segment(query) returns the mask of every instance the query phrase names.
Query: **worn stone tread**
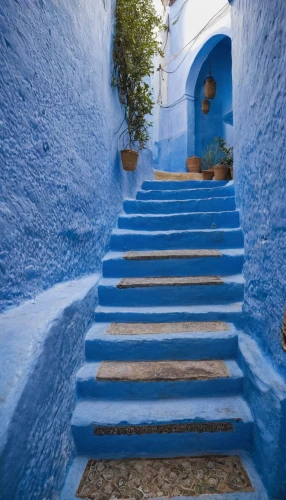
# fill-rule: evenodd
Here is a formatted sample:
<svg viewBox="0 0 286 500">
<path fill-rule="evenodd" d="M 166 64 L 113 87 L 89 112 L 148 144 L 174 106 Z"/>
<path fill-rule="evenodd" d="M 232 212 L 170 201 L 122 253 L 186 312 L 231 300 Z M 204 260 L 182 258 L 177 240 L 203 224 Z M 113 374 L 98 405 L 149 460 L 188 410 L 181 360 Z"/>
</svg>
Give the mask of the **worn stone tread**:
<svg viewBox="0 0 286 500">
<path fill-rule="evenodd" d="M 131 425 L 105 426 L 95 426 L 93 430 L 94 435 L 99 436 L 122 436 L 159 434 L 186 433 L 192 432 L 195 433 L 200 433 L 233 432 L 234 430 L 232 422 L 216 422 L 209 421 L 207 422 L 197 422 L 179 423 L 147 425 Z"/>
<path fill-rule="evenodd" d="M 159 361 L 137 362 L 124 362 L 102 361 L 96 374 L 96 379 L 101 380 L 126 381 L 164 381 L 201 380 L 207 380 L 219 378 L 229 378 L 230 376 L 228 368 L 223 360 L 207 360 L 205 361 Z"/>
<path fill-rule="evenodd" d="M 129 251 L 124 255 L 124 259 L 129 260 L 154 260 L 177 259 L 181 259 L 213 257 L 220 257 L 223 255 L 217 250 L 187 250 L 174 250 L 152 251 Z"/>
<path fill-rule="evenodd" d="M 166 172 L 162 171 L 154 170 L 154 180 L 167 181 L 171 180 L 175 181 L 194 180 L 202 180 L 202 174 L 200 173 L 180 172 Z"/>
<path fill-rule="evenodd" d="M 117 285 L 118 289 L 132 288 L 155 287 L 158 286 L 194 286 L 207 285 L 207 286 L 224 284 L 221 278 L 217 276 L 180 276 L 178 277 L 157 277 L 135 278 L 122 278 Z"/>
<path fill-rule="evenodd" d="M 111 323 L 106 331 L 106 334 L 111 335 L 130 335 L 153 334 L 167 334 L 178 333 L 209 332 L 228 331 L 229 327 L 227 323 L 218 321 L 216 322 L 177 322 L 155 323 L 146 323 L 140 322 L 136 323 L 132 322 L 128 323 Z"/>
<path fill-rule="evenodd" d="M 183 497 L 232 493 L 250 492 L 254 491 L 250 480 L 241 462 L 240 458 L 236 455 L 204 455 L 206 456 L 173 458 L 106 460 L 88 460 L 76 493 L 76 497 L 83 498 L 109 500 L 110 498 L 123 499 L 139 499 Z"/>
</svg>

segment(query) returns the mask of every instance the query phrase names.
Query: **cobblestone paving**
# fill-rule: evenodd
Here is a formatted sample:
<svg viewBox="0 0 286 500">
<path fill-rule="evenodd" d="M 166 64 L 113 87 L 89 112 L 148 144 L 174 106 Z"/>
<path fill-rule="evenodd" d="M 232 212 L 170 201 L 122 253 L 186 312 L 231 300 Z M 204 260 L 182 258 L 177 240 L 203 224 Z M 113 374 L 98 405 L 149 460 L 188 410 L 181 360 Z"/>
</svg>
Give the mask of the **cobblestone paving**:
<svg viewBox="0 0 286 500">
<path fill-rule="evenodd" d="M 111 460 L 89 460 L 84 471 L 77 493 L 77 497 L 89 500 L 128 499 L 148 499 L 161 497 L 170 498 L 177 496 L 196 496 L 206 494 L 214 494 L 236 492 L 249 492 L 253 491 L 248 475 L 244 469 L 238 456 L 204 456 L 202 457 L 192 457 L 165 459 L 139 459 L 115 461 Z"/>
</svg>

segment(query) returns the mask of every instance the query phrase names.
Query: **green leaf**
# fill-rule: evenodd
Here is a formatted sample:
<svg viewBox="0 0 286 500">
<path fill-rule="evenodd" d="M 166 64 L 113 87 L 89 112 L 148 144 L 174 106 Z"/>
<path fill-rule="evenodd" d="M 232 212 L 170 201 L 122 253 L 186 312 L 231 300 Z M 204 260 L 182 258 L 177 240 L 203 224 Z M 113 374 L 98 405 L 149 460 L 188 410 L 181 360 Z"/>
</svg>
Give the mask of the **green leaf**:
<svg viewBox="0 0 286 500">
<path fill-rule="evenodd" d="M 114 73 L 113 82 L 117 85 L 121 102 L 125 105 L 128 133 L 131 145 L 138 143 L 140 149 L 145 148 L 149 138 L 149 123 L 146 116 L 152 114 L 153 104 L 152 95 L 149 85 L 144 79 L 154 73 L 153 56 L 158 53 L 163 55 L 161 43 L 157 38 L 157 32 L 165 28 L 161 19 L 157 14 L 151 2 L 144 0 L 117 0 L 115 13 L 116 19 L 116 30 L 114 38 L 113 58 L 114 62 Z"/>
</svg>

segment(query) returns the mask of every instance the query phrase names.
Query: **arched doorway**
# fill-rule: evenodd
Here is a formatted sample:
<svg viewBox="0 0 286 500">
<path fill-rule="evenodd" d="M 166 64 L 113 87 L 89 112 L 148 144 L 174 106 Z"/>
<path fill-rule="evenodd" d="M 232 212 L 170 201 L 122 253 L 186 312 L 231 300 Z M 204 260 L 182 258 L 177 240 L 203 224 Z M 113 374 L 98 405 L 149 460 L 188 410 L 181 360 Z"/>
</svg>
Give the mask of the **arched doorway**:
<svg viewBox="0 0 286 500">
<path fill-rule="evenodd" d="M 232 127 L 231 123 L 232 105 L 232 85 L 231 62 L 231 38 L 225 37 L 214 47 L 203 64 L 199 73 L 195 89 L 195 152 L 197 156 L 201 156 L 204 149 L 213 141 L 214 137 L 222 137 L 226 140 L 228 144 L 232 145 Z M 216 97 L 210 101 L 210 110 L 208 114 L 203 114 L 201 110 L 201 105 L 204 98 L 204 83 L 210 72 L 215 79 L 217 87 Z"/>
<path fill-rule="evenodd" d="M 201 156 L 204 149 L 213 141 L 214 137 L 222 137 L 227 141 L 228 145 L 232 145 L 233 128 L 232 107 L 232 70 L 231 47 L 231 38 L 226 35 L 220 34 L 212 37 L 205 43 L 197 55 L 190 70 L 186 85 L 186 93 L 195 97 L 194 102 L 189 102 L 188 109 L 188 156 L 196 155 Z M 210 101 L 210 112 L 205 115 L 202 112 L 201 107 L 204 96 L 204 83 L 209 74 L 209 70 L 216 81 L 217 87 L 216 97 Z"/>
</svg>

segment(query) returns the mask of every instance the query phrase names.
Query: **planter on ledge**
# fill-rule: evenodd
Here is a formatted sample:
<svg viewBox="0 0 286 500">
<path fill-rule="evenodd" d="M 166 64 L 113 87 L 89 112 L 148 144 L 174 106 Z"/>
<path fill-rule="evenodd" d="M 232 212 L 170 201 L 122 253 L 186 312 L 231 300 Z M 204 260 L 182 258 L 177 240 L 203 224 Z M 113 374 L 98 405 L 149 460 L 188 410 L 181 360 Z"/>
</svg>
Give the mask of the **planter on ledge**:
<svg viewBox="0 0 286 500">
<path fill-rule="evenodd" d="M 226 180 L 228 176 L 229 172 L 229 166 L 221 164 L 219 164 L 213 167 L 215 180 Z"/>
<path fill-rule="evenodd" d="M 134 171 L 136 170 L 139 154 L 138 152 L 130 149 L 126 149 L 128 150 L 122 150 L 120 151 L 123 169 L 126 171 Z"/>
<path fill-rule="evenodd" d="M 191 156 L 193 157 L 187 158 L 186 163 L 188 171 L 192 173 L 200 173 L 201 171 L 201 158 L 195 156 Z"/>
<path fill-rule="evenodd" d="M 202 176 L 203 180 L 212 180 L 214 176 L 214 171 L 212 170 L 203 170 L 202 172 Z"/>
</svg>

